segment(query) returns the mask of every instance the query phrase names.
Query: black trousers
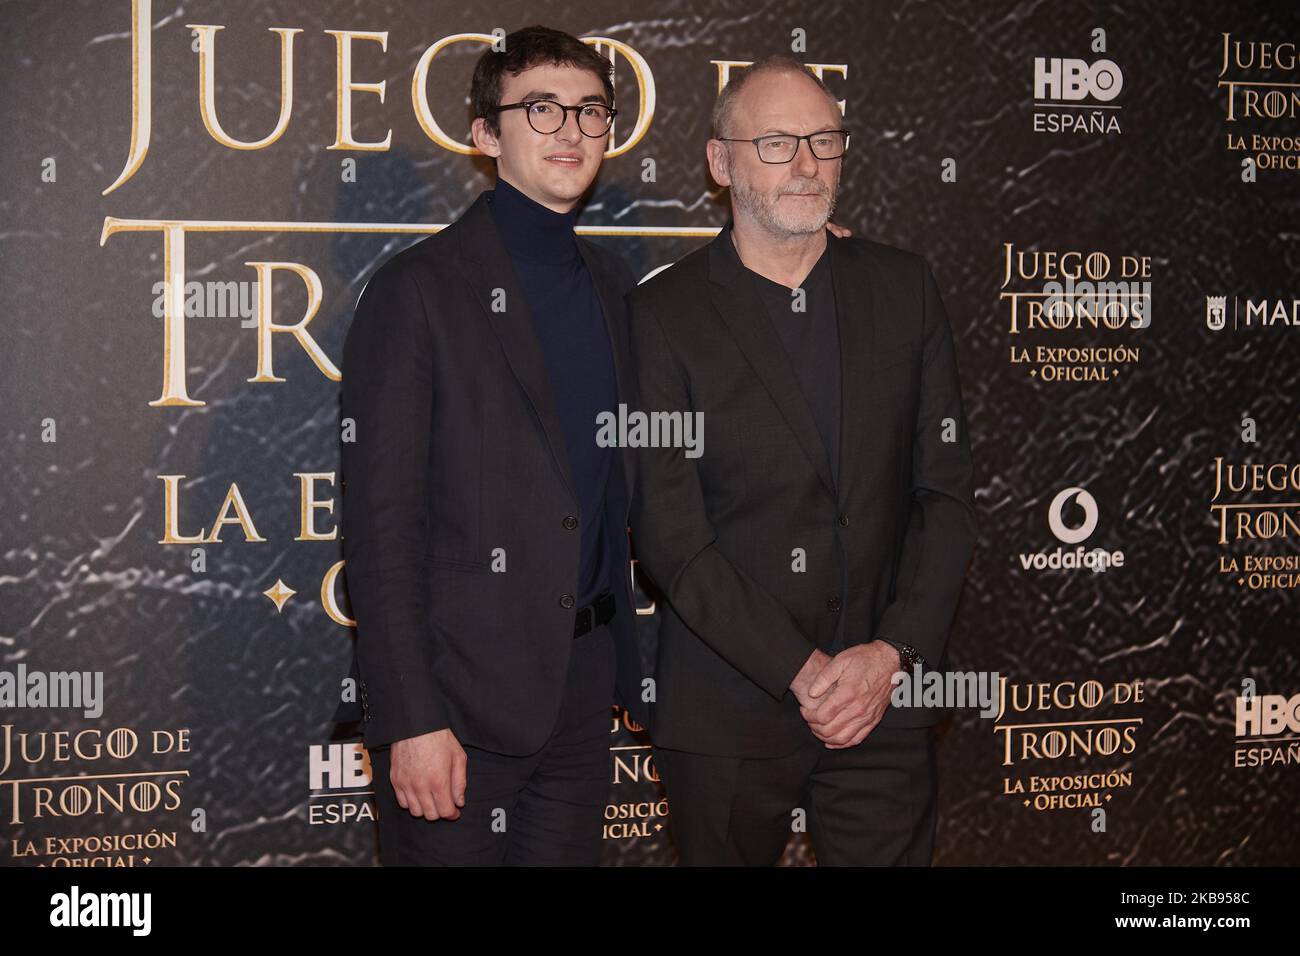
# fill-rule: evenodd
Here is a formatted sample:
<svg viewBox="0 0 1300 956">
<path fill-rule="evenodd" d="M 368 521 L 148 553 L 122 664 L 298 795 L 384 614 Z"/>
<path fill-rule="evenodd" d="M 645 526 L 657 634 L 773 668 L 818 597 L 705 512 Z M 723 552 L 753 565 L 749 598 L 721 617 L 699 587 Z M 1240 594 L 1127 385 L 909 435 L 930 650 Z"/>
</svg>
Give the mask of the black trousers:
<svg viewBox="0 0 1300 956">
<path fill-rule="evenodd" d="M 778 862 L 792 833 L 807 830 L 820 866 L 929 866 L 935 837 L 937 783 L 933 734 L 930 728 L 876 728 L 855 748 L 830 749 L 810 735 L 808 743 L 786 757 L 755 759 L 705 755 L 655 748 L 655 764 L 668 796 L 671 828 L 681 865 L 770 866 Z"/>
<path fill-rule="evenodd" d="M 508 756 L 465 745 L 467 755 L 465 804 L 458 819 L 428 821 L 399 806 L 391 783 L 389 747 L 376 748 L 370 755 L 378 817 L 380 858 L 383 865 L 549 865 L 594 866 L 599 863 L 610 776 L 609 742 L 614 691 L 615 654 L 612 634 L 605 624 L 574 640 L 561 710 L 547 743 L 531 756 Z"/>
</svg>

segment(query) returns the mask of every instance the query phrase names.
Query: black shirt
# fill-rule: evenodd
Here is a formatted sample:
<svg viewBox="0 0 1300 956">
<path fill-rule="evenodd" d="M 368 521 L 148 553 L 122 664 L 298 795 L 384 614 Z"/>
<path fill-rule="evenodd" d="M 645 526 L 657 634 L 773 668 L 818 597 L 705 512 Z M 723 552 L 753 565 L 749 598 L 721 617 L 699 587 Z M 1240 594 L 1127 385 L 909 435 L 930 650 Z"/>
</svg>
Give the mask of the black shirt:
<svg viewBox="0 0 1300 956">
<path fill-rule="evenodd" d="M 580 565 L 576 607 L 583 607 L 612 585 L 611 557 L 604 545 L 605 490 L 612 471 L 614 448 L 600 447 L 596 441 L 598 413 L 617 410 L 617 380 L 602 306 L 573 231 L 578 212 L 557 213 L 527 196 L 501 178 L 487 200 L 497 227 L 518 275 L 544 359 L 562 430 L 580 512 Z"/>
<path fill-rule="evenodd" d="M 747 269 L 754 289 L 758 294 L 794 368 L 804 396 L 810 406 L 827 454 L 833 481 L 838 483 L 841 394 L 841 380 L 839 335 L 828 245 L 800 287 L 803 293 L 802 311 L 796 311 L 795 290 Z M 741 262 L 728 229 L 726 248 Z"/>
</svg>

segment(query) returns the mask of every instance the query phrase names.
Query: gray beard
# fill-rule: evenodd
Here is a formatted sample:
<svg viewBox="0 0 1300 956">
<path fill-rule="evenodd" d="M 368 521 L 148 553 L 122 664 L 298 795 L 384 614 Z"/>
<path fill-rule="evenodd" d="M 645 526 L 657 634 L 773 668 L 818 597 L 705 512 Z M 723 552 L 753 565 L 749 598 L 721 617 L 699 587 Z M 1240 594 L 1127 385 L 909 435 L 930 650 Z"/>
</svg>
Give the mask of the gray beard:
<svg viewBox="0 0 1300 956">
<path fill-rule="evenodd" d="M 731 189 L 734 204 L 748 214 L 773 236 L 786 237 L 811 234 L 824 229 L 834 210 L 836 197 L 832 191 L 823 213 L 794 216 L 782 211 L 780 207 L 780 194 L 769 196 L 754 190 L 745 179 L 737 177 L 733 171 Z"/>
</svg>

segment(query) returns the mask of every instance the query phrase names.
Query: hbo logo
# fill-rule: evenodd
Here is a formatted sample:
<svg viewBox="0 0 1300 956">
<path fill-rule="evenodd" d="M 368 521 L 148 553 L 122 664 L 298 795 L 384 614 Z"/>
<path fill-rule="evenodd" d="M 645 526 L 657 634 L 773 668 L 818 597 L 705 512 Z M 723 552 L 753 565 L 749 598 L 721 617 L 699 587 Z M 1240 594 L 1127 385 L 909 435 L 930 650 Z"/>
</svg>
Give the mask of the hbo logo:
<svg viewBox="0 0 1300 956">
<path fill-rule="evenodd" d="M 1236 727 L 1236 736 L 1252 736 L 1285 732 L 1300 733 L 1300 693 L 1288 699 L 1281 695 L 1262 695 L 1249 699 L 1237 698 Z"/>
<path fill-rule="evenodd" d="M 1034 73 L 1034 98 L 1063 101 L 1082 100 L 1089 96 L 1099 101 L 1106 102 L 1114 99 L 1123 88 L 1123 77 L 1120 68 L 1110 59 L 1102 59 L 1090 65 L 1081 59 L 1035 58 Z"/>
</svg>

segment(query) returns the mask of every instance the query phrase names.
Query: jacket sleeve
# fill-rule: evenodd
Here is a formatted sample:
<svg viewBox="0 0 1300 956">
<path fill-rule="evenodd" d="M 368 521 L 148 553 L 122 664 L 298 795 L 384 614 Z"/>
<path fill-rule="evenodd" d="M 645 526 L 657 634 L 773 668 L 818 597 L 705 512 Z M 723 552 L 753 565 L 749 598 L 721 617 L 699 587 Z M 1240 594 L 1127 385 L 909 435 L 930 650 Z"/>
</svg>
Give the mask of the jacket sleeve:
<svg viewBox="0 0 1300 956">
<path fill-rule="evenodd" d="M 938 667 L 943 657 L 950 628 L 977 533 L 973 493 L 973 470 L 950 324 L 929 264 L 922 260 L 921 291 L 923 302 L 923 353 L 919 403 L 913 442 L 910 512 L 899 561 L 894 598 L 886 608 L 875 636 L 913 645 L 930 667 Z"/>
<path fill-rule="evenodd" d="M 430 451 L 433 390 L 433 341 L 419 289 L 407 266 L 392 260 L 377 271 L 362 292 L 345 342 L 342 386 L 343 540 L 348 591 L 357 625 L 357 658 L 366 713 L 364 732 L 367 746 L 378 746 L 450 726 L 450 722 L 436 676 L 436 662 L 425 611 L 430 597 L 423 564 L 428 522 L 426 481 Z"/>
<path fill-rule="evenodd" d="M 664 594 L 676 615 L 710 648 L 776 700 L 782 699 L 795 677 L 816 646 L 801 630 L 786 609 L 720 551 L 706 509 L 700 477 L 694 460 L 686 458 L 682 448 L 636 448 L 636 484 L 631 513 L 633 540 L 639 564 Z M 641 296 L 630 296 L 632 350 L 639 389 L 638 410 L 645 412 L 693 412 L 688 386 L 663 328 Z"/>
</svg>

